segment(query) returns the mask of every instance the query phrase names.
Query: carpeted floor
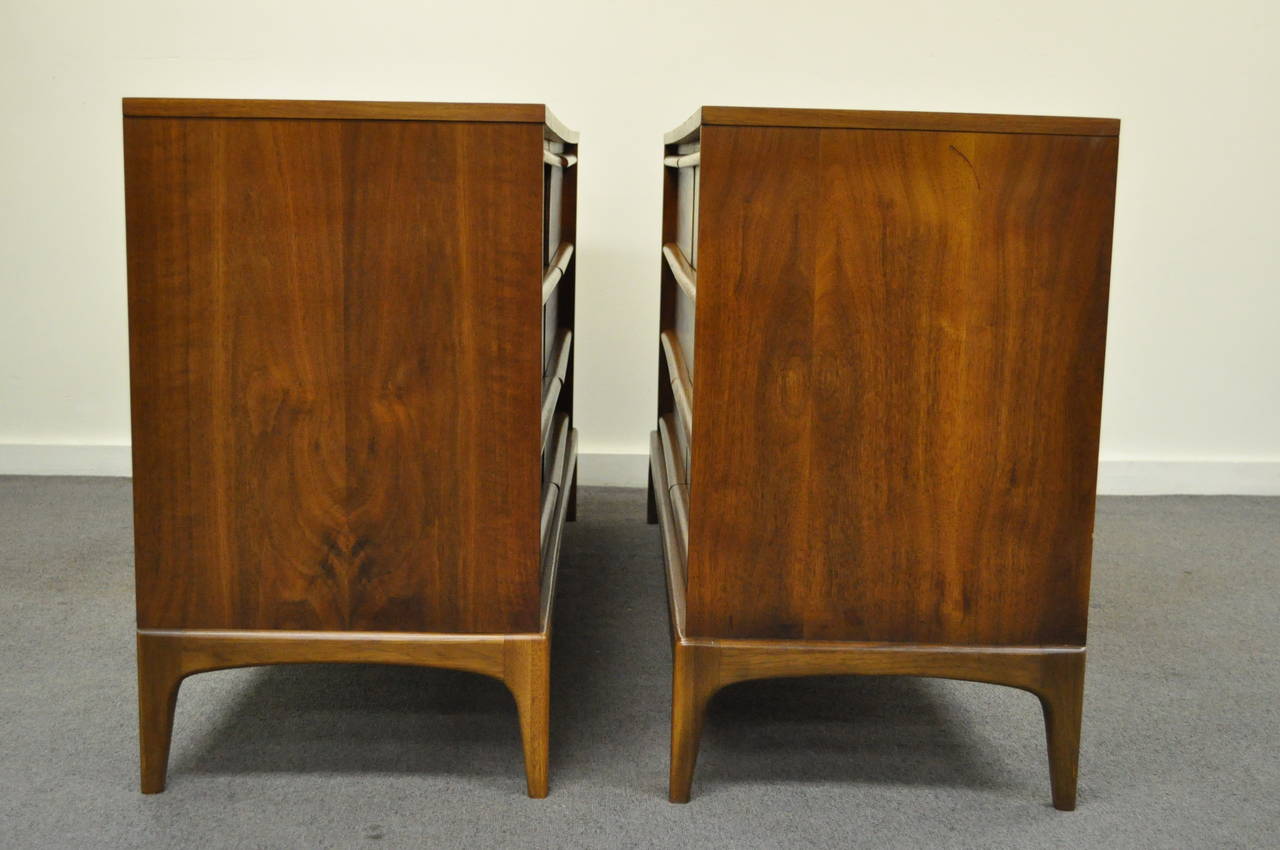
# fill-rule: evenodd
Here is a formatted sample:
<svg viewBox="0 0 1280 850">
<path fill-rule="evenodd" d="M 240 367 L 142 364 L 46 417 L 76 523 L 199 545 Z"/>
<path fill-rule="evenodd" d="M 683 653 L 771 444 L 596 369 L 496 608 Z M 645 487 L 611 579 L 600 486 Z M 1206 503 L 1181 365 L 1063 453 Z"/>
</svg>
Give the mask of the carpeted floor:
<svg viewBox="0 0 1280 850">
<path fill-rule="evenodd" d="M 405 668 L 303 666 L 224 671 L 191 678 L 180 693 L 167 793 L 147 798 L 137 792 L 129 481 L 116 479 L 0 478 L 0 843 L 7 847 L 609 847 L 1275 847 L 1280 839 L 1280 499 L 1228 497 L 1103 498 L 1098 513 L 1079 811 L 1061 814 L 1050 807 L 1040 708 L 1030 695 L 998 687 L 917 679 L 831 678 L 749 683 L 726 690 L 710 709 L 691 805 L 665 803 L 669 675 L 665 600 L 657 531 L 645 523 L 643 490 L 586 489 L 564 547 L 554 654 L 551 796 L 540 801 L 526 799 L 514 708 L 502 685 L 479 677 Z"/>
</svg>

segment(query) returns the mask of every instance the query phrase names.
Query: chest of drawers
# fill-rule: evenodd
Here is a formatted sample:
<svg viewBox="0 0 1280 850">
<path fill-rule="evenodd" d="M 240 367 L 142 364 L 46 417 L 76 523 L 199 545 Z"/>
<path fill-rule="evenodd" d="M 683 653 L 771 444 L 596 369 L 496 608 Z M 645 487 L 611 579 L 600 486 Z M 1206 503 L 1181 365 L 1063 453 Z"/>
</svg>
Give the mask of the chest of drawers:
<svg viewBox="0 0 1280 850">
<path fill-rule="evenodd" d="M 549 633 L 562 522 L 575 510 L 576 432 L 572 429 L 577 137 L 540 105 L 128 99 L 124 104 L 142 774 L 144 792 L 163 790 L 177 686 L 189 674 L 226 667 L 295 662 L 373 662 L 448 667 L 495 676 L 511 688 L 519 712 L 530 796 L 546 795 Z"/>
<path fill-rule="evenodd" d="M 675 650 L 671 797 L 687 801 L 705 703 L 722 685 L 753 678 L 838 673 L 940 676 L 1010 685 L 1034 692 L 1044 704 L 1055 806 L 1074 807 L 1119 123 L 1097 119 L 706 107 L 666 138 L 657 428 L 651 440 L 650 521 L 662 520 Z"/>
</svg>

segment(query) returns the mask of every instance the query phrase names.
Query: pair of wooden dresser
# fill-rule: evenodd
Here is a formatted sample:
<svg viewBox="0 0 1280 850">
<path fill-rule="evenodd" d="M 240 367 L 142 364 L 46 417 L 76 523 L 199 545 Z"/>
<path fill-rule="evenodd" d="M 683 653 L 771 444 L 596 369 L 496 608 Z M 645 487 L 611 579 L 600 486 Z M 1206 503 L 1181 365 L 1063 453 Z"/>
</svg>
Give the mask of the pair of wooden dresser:
<svg viewBox="0 0 1280 850">
<path fill-rule="evenodd" d="M 1054 806 L 1071 810 L 1075 800 L 1119 122 L 1105 119 L 706 107 L 666 137 L 657 426 L 651 438 L 649 520 L 662 522 L 674 650 L 670 799 L 688 801 L 705 707 L 722 686 L 750 679 L 823 674 L 890 674 L 945 677 L 1014 686 L 1037 694 L 1044 709 Z"/>
<path fill-rule="evenodd" d="M 186 675 L 220 668 L 296 662 L 366 662 L 435 666 L 483 673 L 506 682 L 518 707 L 530 797 L 547 794 L 549 634 L 562 523 L 574 514 L 577 440 L 572 424 L 577 138 L 541 106 L 129 99 L 124 108 L 142 791 L 163 791 L 177 691 Z"/>
<path fill-rule="evenodd" d="M 1045 711 L 1054 805 L 1074 807 L 1118 129 L 1113 120 L 707 107 L 666 138 L 657 428 L 651 439 L 649 520 L 661 523 L 674 647 L 670 799 L 687 801 L 706 703 L 725 684 L 758 678 L 834 673 L 940 676 L 1010 685 L 1036 693 Z M 362 662 L 440 666 L 495 676 L 510 688 L 518 708 L 530 796 L 547 793 L 548 673 L 552 601 L 563 524 L 575 511 L 577 439 L 573 426 L 577 139 L 542 106 L 126 99 L 125 125 L 142 790 L 162 791 L 178 686 L 188 674 L 248 664 Z"/>
</svg>

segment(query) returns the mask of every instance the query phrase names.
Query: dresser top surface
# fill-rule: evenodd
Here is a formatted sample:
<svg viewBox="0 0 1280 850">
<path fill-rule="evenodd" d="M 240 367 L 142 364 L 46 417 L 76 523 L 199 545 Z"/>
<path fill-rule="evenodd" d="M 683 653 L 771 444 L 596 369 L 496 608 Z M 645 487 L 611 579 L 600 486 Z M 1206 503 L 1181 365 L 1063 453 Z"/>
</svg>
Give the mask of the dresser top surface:
<svg viewBox="0 0 1280 850">
<path fill-rule="evenodd" d="M 672 144 L 687 141 L 703 125 L 845 129 L 859 129 L 1042 134 L 1098 136 L 1119 136 L 1119 119 L 1100 118 L 929 112 L 703 106 L 686 121 L 665 136 L 665 143 Z"/>
<path fill-rule="evenodd" d="M 548 137 L 568 143 L 577 143 L 579 134 L 567 128 L 544 104 L 459 103 L 431 102 L 207 99 L 165 98 L 123 98 L 122 114 L 129 117 L 317 119 L 344 120 L 391 120 L 544 124 L 548 129 Z"/>
</svg>

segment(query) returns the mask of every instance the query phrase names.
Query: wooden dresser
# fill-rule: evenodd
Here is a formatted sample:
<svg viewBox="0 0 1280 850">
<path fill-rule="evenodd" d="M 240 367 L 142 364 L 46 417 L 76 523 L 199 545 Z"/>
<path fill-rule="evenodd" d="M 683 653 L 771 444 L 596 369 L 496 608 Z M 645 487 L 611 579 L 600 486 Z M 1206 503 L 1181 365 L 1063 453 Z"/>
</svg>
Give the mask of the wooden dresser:
<svg viewBox="0 0 1280 850">
<path fill-rule="evenodd" d="M 127 223 L 142 791 L 163 791 L 176 695 L 186 675 L 222 668 L 296 662 L 368 662 L 453 668 L 493 676 L 508 685 L 519 713 L 529 796 L 547 792 L 549 637 L 561 528 L 576 499 L 576 433 L 572 427 L 577 138 L 540 105 L 126 99 L 123 104 Z"/>
<path fill-rule="evenodd" d="M 1071 810 L 1075 800 L 1119 122 L 1108 119 L 707 107 L 666 137 L 657 431 L 651 437 L 649 521 L 660 521 L 668 576 L 674 652 L 670 798 L 688 801 L 704 710 L 711 695 L 727 684 L 757 678 L 847 673 L 934 676 L 1014 686 L 1038 695 L 1046 718 L 1053 805 Z"/>
</svg>

